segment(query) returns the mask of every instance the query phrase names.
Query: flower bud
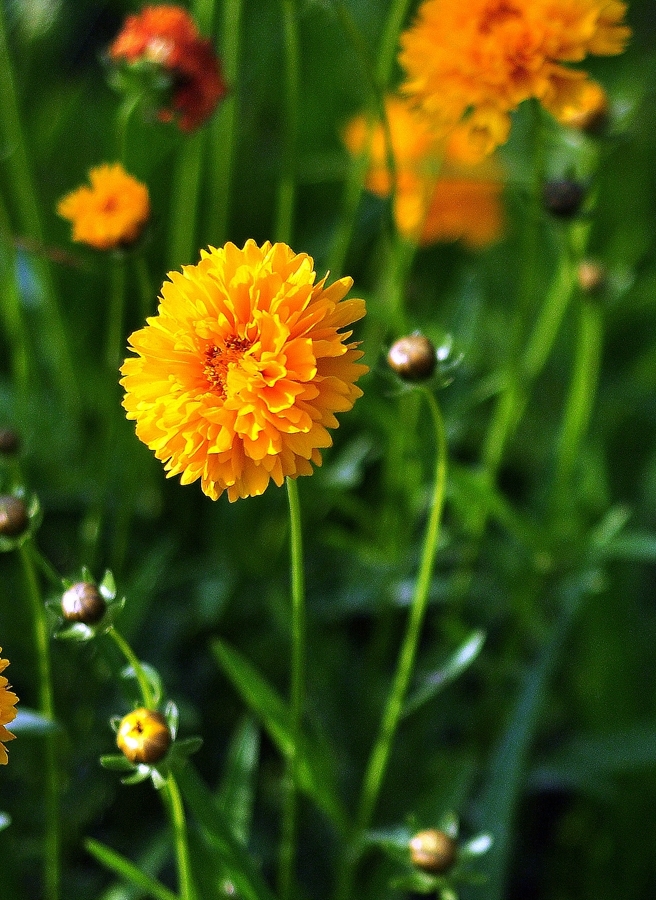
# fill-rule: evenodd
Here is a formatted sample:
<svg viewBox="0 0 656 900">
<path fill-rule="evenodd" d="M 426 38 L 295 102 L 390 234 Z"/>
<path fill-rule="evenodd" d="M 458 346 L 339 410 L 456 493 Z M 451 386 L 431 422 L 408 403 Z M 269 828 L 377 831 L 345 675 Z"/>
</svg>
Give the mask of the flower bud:
<svg viewBox="0 0 656 900">
<path fill-rule="evenodd" d="M 387 358 L 389 366 L 403 379 L 409 381 L 419 381 L 429 379 L 436 368 L 436 351 L 431 341 L 419 333 L 400 338 L 391 345 Z"/>
<path fill-rule="evenodd" d="M 144 763 L 149 764 L 154 764 L 160 761 L 166 754 L 172 742 L 171 732 L 165 718 L 161 713 L 143 708 L 139 708 L 124 717 L 119 726 L 117 734 L 117 745 L 127 759 L 136 764 Z"/>
<path fill-rule="evenodd" d="M 7 428 L 2 428 L 0 431 L 0 454 L 10 456 L 16 455 L 19 450 L 20 442 L 18 435 L 13 429 Z"/>
<path fill-rule="evenodd" d="M 29 523 L 27 507 L 24 501 L 19 498 L 12 495 L 0 495 L 0 535 L 7 537 L 16 537 L 22 534 L 27 528 Z"/>
<path fill-rule="evenodd" d="M 595 294 L 604 287 L 607 277 L 607 271 L 604 265 L 593 260 L 582 260 L 579 265 L 577 271 L 577 280 L 581 291 L 587 294 Z"/>
<path fill-rule="evenodd" d="M 585 196 L 585 189 L 582 184 L 571 179 L 555 179 L 546 182 L 543 187 L 543 200 L 546 209 L 554 215 L 563 218 L 569 218 L 575 216 L 579 211 Z"/>
<path fill-rule="evenodd" d="M 412 837 L 409 843 L 410 854 L 413 865 L 422 870 L 434 874 L 439 874 L 448 871 L 454 864 L 457 852 L 457 843 L 442 830 L 434 829 L 428 829 L 419 832 Z"/>
<path fill-rule="evenodd" d="M 94 584 L 87 582 L 78 582 L 73 585 L 63 594 L 61 603 L 63 616 L 68 622 L 80 622 L 87 625 L 94 624 L 101 620 L 106 610 L 106 602 Z"/>
</svg>

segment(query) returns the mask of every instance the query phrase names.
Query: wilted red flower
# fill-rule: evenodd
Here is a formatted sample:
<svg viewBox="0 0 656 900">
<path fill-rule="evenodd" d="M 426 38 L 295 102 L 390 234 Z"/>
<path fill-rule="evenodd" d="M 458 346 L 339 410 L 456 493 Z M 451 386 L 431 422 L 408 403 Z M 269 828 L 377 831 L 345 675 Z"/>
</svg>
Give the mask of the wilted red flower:
<svg viewBox="0 0 656 900">
<path fill-rule="evenodd" d="M 190 15 L 182 8 L 175 5 L 146 6 L 140 13 L 128 17 L 121 31 L 109 49 L 109 56 L 115 62 L 135 66 L 145 63 L 160 68 L 170 75 L 172 80 L 171 104 L 160 109 L 159 116 L 162 121 L 176 120 L 183 131 L 191 131 L 206 122 L 228 91 L 222 76 L 219 61 L 209 40 L 202 37 Z"/>
</svg>

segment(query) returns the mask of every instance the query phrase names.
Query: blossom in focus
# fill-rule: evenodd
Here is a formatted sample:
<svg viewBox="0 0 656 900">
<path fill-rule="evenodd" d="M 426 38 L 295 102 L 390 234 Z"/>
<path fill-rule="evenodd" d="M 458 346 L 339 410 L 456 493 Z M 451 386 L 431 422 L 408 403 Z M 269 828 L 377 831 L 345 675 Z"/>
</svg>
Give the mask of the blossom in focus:
<svg viewBox="0 0 656 900">
<path fill-rule="evenodd" d="M 202 37 L 188 12 L 177 5 L 146 6 L 140 13 L 128 16 L 121 31 L 109 48 L 109 57 L 115 63 L 135 68 L 150 66 L 167 74 L 171 79 L 171 96 L 158 112 L 162 121 L 176 120 L 182 131 L 191 131 L 203 124 L 213 113 L 218 103 L 225 97 L 227 90 L 221 71 L 219 61 L 209 40 Z"/>
<path fill-rule="evenodd" d="M 365 183 L 370 191 L 380 197 L 389 196 L 394 188 L 394 217 L 397 228 L 404 237 L 424 245 L 445 241 L 461 240 L 472 249 L 489 245 L 499 238 L 503 230 L 503 212 L 501 202 L 502 185 L 500 169 L 496 161 L 491 159 L 475 166 L 464 165 L 454 158 L 445 142 L 436 139 L 425 116 L 415 109 L 403 97 L 391 96 L 386 99 L 385 110 L 394 160 L 394 180 L 390 169 L 384 129 L 382 123 L 376 123 L 369 135 L 370 126 L 365 115 L 357 116 L 349 122 L 344 132 L 344 143 L 352 154 L 361 154 L 369 145 L 369 163 Z"/>
<path fill-rule="evenodd" d="M 579 62 L 589 55 L 613 55 L 622 52 L 630 35 L 630 29 L 623 22 L 627 4 L 618 0 L 469 0 L 425 0 L 419 7 L 416 21 L 401 37 L 400 61 L 407 77 L 402 91 L 423 109 L 438 135 L 453 134 L 454 145 L 470 160 L 483 157 L 507 139 L 510 128 L 509 113 L 527 98 L 535 98 L 555 114 L 590 82 L 585 72 L 562 64 Z"/>
<path fill-rule="evenodd" d="M 128 339 L 137 356 L 126 360 L 121 368 L 127 417 L 136 421 L 136 434 L 164 462 L 169 477 L 179 474 L 184 485 L 200 478 L 203 491 L 214 500 L 226 490 L 230 501 L 263 493 L 271 479 L 280 486 L 286 476 L 309 475 L 321 461 L 320 450 L 332 444 L 328 429 L 339 426 L 335 413 L 349 411 L 362 392 L 355 383 L 368 369 L 358 361 L 363 355 L 346 328 L 366 314 L 363 299 L 344 299 L 353 282 L 345 277 L 326 287 L 326 277 L 317 282 L 313 261 L 307 254 L 296 254 L 284 243 L 258 245 L 251 239 L 241 249 L 229 242 L 224 248 L 201 251 L 200 262 L 170 274 L 162 289 L 158 313 Z"/>
<path fill-rule="evenodd" d="M 127 173 L 119 163 L 101 165 L 89 171 L 90 186 L 81 186 L 62 198 L 57 207 L 58 214 L 73 223 L 73 241 L 85 243 L 99 250 L 107 250 L 132 244 L 140 235 L 150 216 L 149 192 L 146 186 Z"/>
<path fill-rule="evenodd" d="M 6 725 L 13 721 L 16 716 L 15 706 L 18 701 L 18 697 L 11 690 L 11 686 L 5 676 L 0 674 L 0 765 L 6 765 L 8 761 L 8 755 L 4 743 L 16 737 L 7 730 Z M 9 664 L 8 660 L 0 658 L 0 673 L 4 671 Z"/>
</svg>

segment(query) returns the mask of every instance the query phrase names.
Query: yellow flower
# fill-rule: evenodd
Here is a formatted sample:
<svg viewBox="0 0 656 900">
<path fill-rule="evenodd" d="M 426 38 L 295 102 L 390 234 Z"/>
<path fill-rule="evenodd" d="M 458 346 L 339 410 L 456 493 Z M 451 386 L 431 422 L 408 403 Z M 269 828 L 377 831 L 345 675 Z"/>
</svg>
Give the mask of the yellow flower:
<svg viewBox="0 0 656 900">
<path fill-rule="evenodd" d="M 510 125 L 509 113 L 531 96 L 543 102 L 548 108 L 558 108 L 562 103 L 561 92 L 571 96 L 571 80 L 587 81 L 586 73 L 568 68 L 561 63 L 580 62 L 589 54 L 614 55 L 623 51 L 631 31 L 623 22 L 627 4 L 616 0 L 468 0 L 426 0 L 420 5 L 416 21 L 401 37 L 400 61 L 408 76 L 403 91 L 422 107 L 438 133 L 445 134 L 460 126 L 476 133 L 469 136 L 470 150 L 477 145 L 479 154 L 483 155 L 506 140 Z"/>
<path fill-rule="evenodd" d="M 90 170 L 89 176 L 91 187 L 81 186 L 61 199 L 57 207 L 58 215 L 73 222 L 73 241 L 85 243 L 99 250 L 107 250 L 133 243 L 141 233 L 150 216 L 150 206 L 148 188 L 126 172 L 120 164 L 104 164 Z"/>
<path fill-rule="evenodd" d="M 261 248 L 250 239 L 241 250 L 230 242 L 224 248 L 201 251 L 201 262 L 171 273 L 163 286 L 157 315 L 129 339 L 138 357 L 125 360 L 122 370 L 127 418 L 136 420 L 136 434 L 164 462 L 168 477 L 179 474 L 184 485 L 200 478 L 203 491 L 214 500 L 227 490 L 229 499 L 262 494 L 271 479 L 280 486 L 285 478 L 311 474 L 312 464 L 321 465 L 320 449 L 333 443 L 327 429 L 338 427 L 335 413 L 349 410 L 362 392 L 354 383 L 368 368 L 356 361 L 364 354 L 348 341 L 352 331 L 339 332 L 366 314 L 363 299 L 343 300 L 353 281 L 345 277 L 326 287 L 326 277 L 317 283 L 311 257 L 294 253 L 286 244 L 266 242 Z"/>
<path fill-rule="evenodd" d="M 396 188 L 394 200 L 394 219 L 399 232 L 407 239 L 426 245 L 441 241 L 454 241 L 460 239 L 469 247 L 480 248 L 492 243 L 500 237 L 503 229 L 503 213 L 501 205 L 502 184 L 498 166 L 493 160 L 474 166 L 462 164 L 467 155 L 436 139 L 425 117 L 400 96 L 389 96 L 384 103 L 395 166 Z M 383 126 L 378 122 L 371 133 L 369 148 L 369 164 L 365 184 L 372 193 L 385 198 L 392 192 L 392 185 Z M 365 115 L 359 115 L 349 122 L 344 132 L 344 142 L 351 153 L 358 154 L 365 150 L 369 139 L 369 126 Z"/>
<path fill-rule="evenodd" d="M 6 765 L 8 761 L 8 755 L 4 743 L 16 737 L 8 731 L 5 726 L 15 719 L 16 715 L 15 705 L 18 701 L 18 697 L 10 690 L 11 686 L 5 676 L 0 675 L 0 765 Z M 4 671 L 9 664 L 8 660 L 0 659 L 0 674 Z M 0 654 L 2 649 L 0 646 Z"/>
</svg>

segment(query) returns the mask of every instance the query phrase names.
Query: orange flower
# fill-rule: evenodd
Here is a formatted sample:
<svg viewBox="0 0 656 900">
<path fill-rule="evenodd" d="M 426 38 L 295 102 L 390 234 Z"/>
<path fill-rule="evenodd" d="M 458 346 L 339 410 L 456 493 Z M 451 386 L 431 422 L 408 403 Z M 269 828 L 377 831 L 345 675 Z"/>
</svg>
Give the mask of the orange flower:
<svg viewBox="0 0 656 900">
<path fill-rule="evenodd" d="M 127 18 L 123 28 L 109 49 L 110 58 L 116 62 L 124 62 L 131 67 L 145 63 L 151 64 L 171 75 L 173 82 L 171 103 L 159 111 L 161 121 L 170 121 L 176 117 L 181 130 L 190 131 L 201 125 L 211 116 L 220 100 L 226 96 L 227 89 L 222 77 L 219 62 L 209 40 L 202 38 L 193 20 L 185 10 L 175 5 L 147 6 L 140 13 Z"/>
<path fill-rule="evenodd" d="M 399 232 L 408 239 L 426 245 L 441 241 L 461 240 L 471 248 L 479 248 L 492 243 L 499 238 L 503 229 L 503 215 L 500 201 L 502 185 L 498 168 L 493 161 L 473 167 L 461 164 L 459 157 L 451 148 L 435 138 L 425 117 L 401 97 L 391 96 L 386 99 L 385 108 L 395 165 L 396 189 L 394 200 L 394 218 Z M 364 151 L 369 140 L 369 166 L 365 183 L 370 192 L 382 197 L 388 196 L 392 190 L 392 179 L 388 163 L 384 128 L 379 122 L 374 126 L 369 139 L 369 126 L 365 115 L 359 115 L 349 122 L 344 132 L 344 142 L 351 153 L 358 154 Z"/>
<path fill-rule="evenodd" d="M 58 214 L 73 223 L 73 240 L 87 244 L 99 250 L 107 250 L 133 243 L 141 233 L 150 216 L 149 194 L 146 186 L 125 172 L 120 164 L 104 164 L 90 170 L 89 176 L 91 187 L 82 186 L 63 197 L 57 207 Z"/>
<path fill-rule="evenodd" d="M 5 726 L 15 719 L 16 715 L 15 705 L 18 701 L 18 697 L 11 690 L 11 686 L 5 676 L 0 675 L 0 765 L 6 765 L 8 761 L 8 755 L 4 743 L 14 739 L 15 736 L 8 731 Z M 9 664 L 8 660 L 0 658 L 0 674 L 4 671 Z M 3 651 L 0 646 L 0 653 Z"/>
<path fill-rule="evenodd" d="M 368 368 L 356 361 L 364 354 L 348 339 L 352 331 L 339 331 L 365 315 L 364 300 L 343 300 L 353 281 L 345 277 L 326 287 L 326 277 L 317 282 L 311 257 L 293 252 L 286 244 L 266 242 L 261 248 L 250 239 L 241 250 L 230 242 L 223 248 L 201 251 L 201 262 L 171 273 L 163 286 L 157 315 L 129 339 L 138 357 L 125 360 L 122 369 L 127 418 L 136 420 L 136 434 L 164 462 L 169 477 L 180 473 L 184 485 L 200 478 L 203 491 L 214 500 L 226 490 L 230 501 L 263 493 L 271 478 L 279 487 L 285 478 L 311 474 L 312 464 L 321 465 L 320 449 L 332 445 L 328 428 L 338 427 L 335 413 L 349 410 L 362 392 L 354 383 Z"/>
<path fill-rule="evenodd" d="M 524 100 L 532 97 L 544 102 L 550 109 L 561 105 L 563 94 L 571 96 L 572 81 L 587 81 L 586 73 L 562 66 L 562 62 L 579 62 L 589 54 L 610 55 L 622 52 L 630 35 L 630 29 L 622 23 L 627 4 L 615 0 L 469 0 L 425 0 L 412 27 L 402 35 L 400 61 L 408 76 L 403 91 L 422 107 L 438 133 L 444 135 L 458 126 L 478 133 L 463 142 L 470 144 L 470 153 L 478 143 L 479 158 L 507 138 L 510 125 L 509 114 Z"/>
</svg>

